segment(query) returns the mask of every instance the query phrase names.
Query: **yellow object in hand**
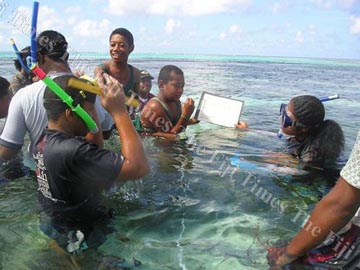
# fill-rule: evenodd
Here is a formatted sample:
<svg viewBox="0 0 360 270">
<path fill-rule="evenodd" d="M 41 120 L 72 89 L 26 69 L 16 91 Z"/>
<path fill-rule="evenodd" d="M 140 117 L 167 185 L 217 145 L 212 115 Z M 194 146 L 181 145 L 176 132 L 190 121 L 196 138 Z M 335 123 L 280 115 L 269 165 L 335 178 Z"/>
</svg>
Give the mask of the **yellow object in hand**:
<svg viewBox="0 0 360 270">
<path fill-rule="evenodd" d="M 70 78 L 68 82 L 68 86 L 71 87 L 81 90 L 83 90 L 97 95 L 101 95 L 102 91 L 100 87 L 99 87 L 94 79 L 88 76 L 84 75 L 80 78 L 82 79 L 74 78 Z M 140 104 L 140 100 L 139 102 L 138 97 L 133 91 L 130 97 L 126 96 L 125 97 L 126 102 L 124 103 L 127 105 L 135 108 L 139 106 Z"/>
</svg>

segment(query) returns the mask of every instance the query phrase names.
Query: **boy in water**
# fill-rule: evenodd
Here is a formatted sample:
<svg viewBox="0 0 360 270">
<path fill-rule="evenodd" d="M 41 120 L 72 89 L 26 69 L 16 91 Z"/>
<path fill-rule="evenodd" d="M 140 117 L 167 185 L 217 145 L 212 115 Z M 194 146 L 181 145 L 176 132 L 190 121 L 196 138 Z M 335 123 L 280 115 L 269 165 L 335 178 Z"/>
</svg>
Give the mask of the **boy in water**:
<svg viewBox="0 0 360 270">
<path fill-rule="evenodd" d="M 180 98 L 182 96 L 185 84 L 184 75 L 181 69 L 173 65 L 168 65 L 163 67 L 160 71 L 158 79 L 159 93 L 156 97 L 152 98 L 145 106 L 141 115 L 141 124 L 145 132 L 150 133 L 154 136 L 159 136 L 167 138 L 175 138 L 177 133 L 183 132 L 188 125 L 198 123 L 198 120 L 194 119 L 190 119 L 195 107 L 193 99 L 187 98 L 184 104 L 181 105 Z"/>
<path fill-rule="evenodd" d="M 151 93 L 150 93 L 152 86 L 152 81 L 154 78 L 149 72 L 145 70 L 141 70 L 140 73 L 140 85 L 139 94 L 138 96 L 140 104 L 137 108 L 131 107 L 129 109 L 129 113 L 132 120 L 136 120 L 136 116 L 138 112 L 141 112 L 146 104 L 151 98 L 155 97 L 156 96 Z"/>
<path fill-rule="evenodd" d="M 117 79 L 123 86 L 125 94 L 130 96 L 130 90 L 136 93 L 139 93 L 139 89 L 140 73 L 138 69 L 132 65 L 128 64 L 128 58 L 134 49 L 135 48 L 133 35 L 130 31 L 124 28 L 117 28 L 112 31 L 109 38 L 109 51 L 111 59 L 96 67 L 94 71 L 95 75 L 102 72 L 106 73 Z"/>
<path fill-rule="evenodd" d="M 33 156 L 36 161 L 37 166 L 36 170 L 39 188 L 39 201 L 57 233 L 52 230 L 51 235 L 62 236 L 58 239 L 59 245 L 65 245 L 69 252 L 75 252 L 85 246 L 81 243 L 87 239 L 93 228 L 94 223 L 103 221 L 111 217 L 111 213 L 99 205 L 99 198 L 102 191 L 107 190 L 116 182 L 121 183 L 143 177 L 149 170 L 148 164 L 141 141 L 130 120 L 125 104 L 125 97 L 123 89 L 119 82 L 105 73 L 101 78 L 97 78 L 99 86 L 103 89 L 102 102 L 103 107 L 110 113 L 116 124 L 121 142 L 121 152 L 114 152 L 102 148 L 97 145 L 88 142 L 82 137 L 89 131 L 84 121 L 77 115 L 55 94 L 47 87 L 44 94 L 44 105 L 48 118 L 48 126 L 44 134 L 37 143 L 33 151 Z M 91 115 L 94 109 L 95 94 L 86 93 L 67 86 L 71 75 L 65 75 L 53 79 L 74 99 L 73 106 L 79 104 Z"/>
</svg>

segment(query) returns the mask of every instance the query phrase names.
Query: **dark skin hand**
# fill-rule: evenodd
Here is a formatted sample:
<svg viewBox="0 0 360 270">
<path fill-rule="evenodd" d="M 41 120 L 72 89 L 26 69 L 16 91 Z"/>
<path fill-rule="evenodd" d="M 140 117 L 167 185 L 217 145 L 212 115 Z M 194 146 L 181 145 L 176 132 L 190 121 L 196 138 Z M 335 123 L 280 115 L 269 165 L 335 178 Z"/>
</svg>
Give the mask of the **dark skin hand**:
<svg viewBox="0 0 360 270">
<path fill-rule="evenodd" d="M 323 242 L 329 234 L 331 232 L 337 232 L 349 222 L 356 212 L 360 205 L 360 190 L 350 185 L 341 176 L 336 185 L 315 207 L 309 219 L 305 225 L 285 248 L 281 248 L 280 253 L 276 247 L 269 248 L 269 256 L 273 269 L 281 269 L 281 267 L 293 261 L 297 258 L 305 255 L 309 251 Z M 311 226 L 306 225 L 311 224 Z"/>
</svg>

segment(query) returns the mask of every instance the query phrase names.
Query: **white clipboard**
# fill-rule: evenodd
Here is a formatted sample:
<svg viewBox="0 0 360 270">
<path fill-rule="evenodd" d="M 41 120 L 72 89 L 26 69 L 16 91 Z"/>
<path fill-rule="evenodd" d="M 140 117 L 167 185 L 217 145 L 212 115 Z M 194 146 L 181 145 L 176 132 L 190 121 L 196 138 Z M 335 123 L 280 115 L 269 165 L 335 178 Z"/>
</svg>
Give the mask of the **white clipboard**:
<svg viewBox="0 0 360 270">
<path fill-rule="evenodd" d="M 209 122 L 210 123 L 227 127 L 232 127 L 239 122 L 240 118 L 244 105 L 244 101 L 224 97 L 206 92 L 202 92 L 202 95 L 199 102 L 199 105 L 196 111 L 195 118 L 201 121 Z"/>
</svg>

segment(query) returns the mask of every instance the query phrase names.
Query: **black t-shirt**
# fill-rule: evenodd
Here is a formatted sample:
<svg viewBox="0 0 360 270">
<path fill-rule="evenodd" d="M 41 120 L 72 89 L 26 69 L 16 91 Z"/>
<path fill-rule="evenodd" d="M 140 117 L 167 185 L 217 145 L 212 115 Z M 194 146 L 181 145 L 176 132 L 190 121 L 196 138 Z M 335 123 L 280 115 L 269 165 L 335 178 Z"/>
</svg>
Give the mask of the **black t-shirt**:
<svg viewBox="0 0 360 270">
<path fill-rule="evenodd" d="M 47 213 L 54 217 L 60 218 L 64 214 L 68 217 L 76 217 L 77 220 L 82 217 L 91 219 L 98 218 L 103 214 L 100 210 L 98 199 L 101 192 L 110 188 L 114 182 L 121 168 L 124 158 L 121 154 L 100 148 L 96 145 L 88 143 L 82 137 L 71 137 L 61 132 L 47 129 L 44 135 L 35 146 L 33 154 L 37 166 L 36 171 L 40 196 L 40 202 Z"/>
</svg>

